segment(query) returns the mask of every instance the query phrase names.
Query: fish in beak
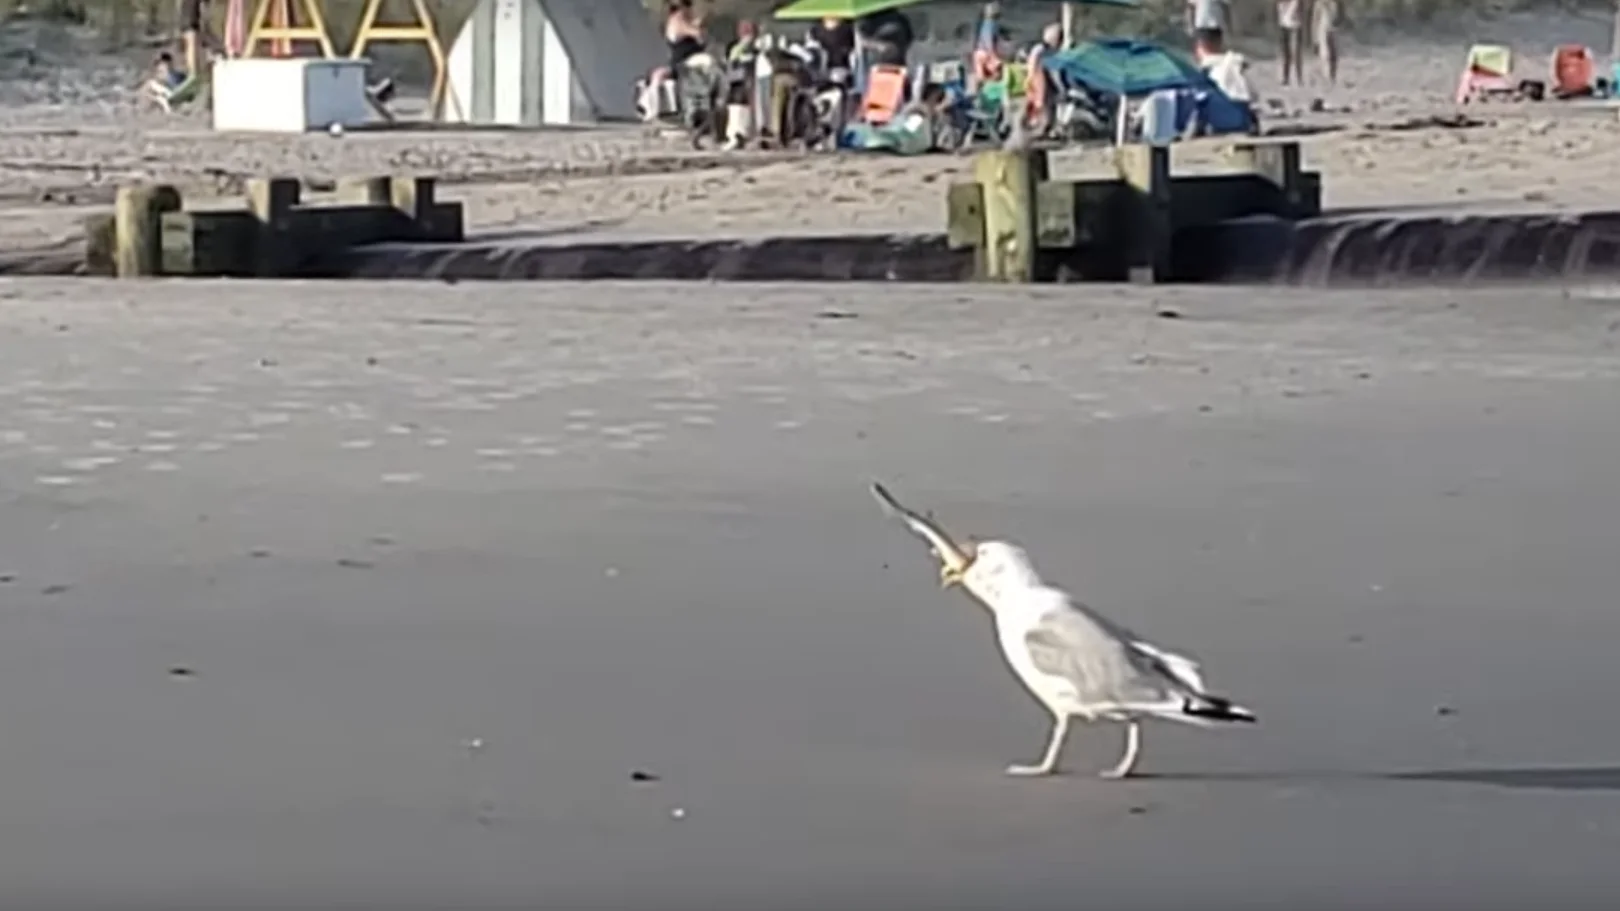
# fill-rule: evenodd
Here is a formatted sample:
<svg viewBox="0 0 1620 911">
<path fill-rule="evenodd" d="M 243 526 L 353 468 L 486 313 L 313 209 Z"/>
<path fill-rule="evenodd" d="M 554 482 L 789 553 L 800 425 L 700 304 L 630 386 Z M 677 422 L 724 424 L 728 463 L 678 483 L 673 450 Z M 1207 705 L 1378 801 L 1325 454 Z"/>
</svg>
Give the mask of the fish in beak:
<svg viewBox="0 0 1620 911">
<path fill-rule="evenodd" d="M 971 567 L 973 560 L 971 548 L 965 548 L 957 544 L 942 529 L 926 518 L 900 505 L 881 484 L 873 483 L 870 488 L 871 493 L 888 513 L 902 519 L 911 532 L 926 541 L 935 555 L 942 563 L 940 574 L 941 585 L 944 590 L 961 584 L 963 575 Z"/>
</svg>

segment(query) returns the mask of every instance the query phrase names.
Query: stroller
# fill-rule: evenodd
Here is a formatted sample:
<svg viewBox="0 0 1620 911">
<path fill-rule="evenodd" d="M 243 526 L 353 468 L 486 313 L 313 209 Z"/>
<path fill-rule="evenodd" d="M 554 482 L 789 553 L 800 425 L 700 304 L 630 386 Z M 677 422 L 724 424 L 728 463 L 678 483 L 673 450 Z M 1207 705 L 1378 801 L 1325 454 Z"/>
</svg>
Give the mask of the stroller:
<svg viewBox="0 0 1620 911">
<path fill-rule="evenodd" d="M 687 59 L 678 70 L 675 77 L 678 115 L 681 128 L 688 133 L 694 148 L 702 148 L 706 141 L 721 142 L 725 132 L 725 108 L 723 103 L 729 74 L 710 53 L 699 53 Z"/>
<path fill-rule="evenodd" d="M 721 104 L 726 86 L 726 74 L 712 54 L 698 53 L 689 58 L 672 74 L 661 76 L 659 69 L 635 84 L 636 109 L 641 120 L 647 123 L 663 123 L 690 133 L 695 146 L 700 145 L 705 137 L 720 134 L 724 128 L 724 109 Z"/>
</svg>

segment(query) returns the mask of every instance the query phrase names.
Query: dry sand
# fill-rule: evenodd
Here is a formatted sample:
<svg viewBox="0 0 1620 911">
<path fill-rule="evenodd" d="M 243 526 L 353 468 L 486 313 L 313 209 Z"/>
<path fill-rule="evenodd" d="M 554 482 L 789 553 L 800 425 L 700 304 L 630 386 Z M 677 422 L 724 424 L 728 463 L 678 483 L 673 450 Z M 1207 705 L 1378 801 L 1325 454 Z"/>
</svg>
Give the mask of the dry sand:
<svg viewBox="0 0 1620 911">
<path fill-rule="evenodd" d="M 16 247 L 69 238 L 88 205 L 103 205 L 116 185 L 133 180 L 173 180 L 194 196 L 237 192 L 244 177 L 282 174 L 313 178 L 407 171 L 436 174 L 455 184 L 446 193 L 467 200 L 473 228 L 651 235 L 745 234 L 774 232 L 937 231 L 943 226 L 943 182 L 964 172 L 966 160 L 945 155 L 913 159 L 819 156 L 790 161 L 747 155 L 699 173 L 665 173 L 694 158 L 678 144 L 635 127 L 538 133 L 478 132 L 253 138 L 211 135 L 197 113 L 169 118 L 140 108 L 129 88 L 139 77 L 129 60 L 95 57 L 59 33 L 43 38 L 31 32 L 8 43 L 15 48 L 30 40 L 38 47 L 0 57 L 5 109 L 0 115 L 0 200 L 8 203 L 0 241 Z M 1476 129 L 1397 128 L 1455 112 L 1450 100 L 1466 45 L 1473 40 L 1506 40 L 1520 52 L 1521 72 L 1540 75 L 1553 45 L 1571 41 L 1606 47 L 1611 23 L 1607 16 L 1511 17 L 1468 29 L 1348 41 L 1343 85 L 1278 91 L 1271 62 L 1256 61 L 1260 90 L 1283 109 L 1274 125 L 1342 126 L 1340 131 L 1304 138 L 1307 164 L 1326 175 L 1328 205 L 1604 206 L 1613 182 L 1613 142 L 1620 129 L 1613 108 L 1593 103 L 1497 105 L 1468 112 L 1487 122 Z M 1065 152 L 1056 166 L 1064 173 L 1101 173 L 1107 167 L 1104 151 Z M 1177 150 L 1186 167 L 1214 166 L 1214 144 L 1196 143 Z M 77 67 L 47 69 L 78 47 Z M 1326 111 L 1309 113 L 1317 99 Z"/>
</svg>

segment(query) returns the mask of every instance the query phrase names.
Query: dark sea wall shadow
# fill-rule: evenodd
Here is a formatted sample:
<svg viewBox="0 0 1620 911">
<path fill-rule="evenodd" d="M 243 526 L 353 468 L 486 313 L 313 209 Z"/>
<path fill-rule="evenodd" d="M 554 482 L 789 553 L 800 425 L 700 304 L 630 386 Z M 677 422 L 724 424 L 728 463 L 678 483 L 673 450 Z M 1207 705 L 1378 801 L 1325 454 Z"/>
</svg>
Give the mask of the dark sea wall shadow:
<svg viewBox="0 0 1620 911">
<path fill-rule="evenodd" d="M 1553 281 L 1620 276 L 1620 213 L 1461 215 L 1362 212 L 1290 222 L 1271 218 L 1245 219 L 1187 231 L 1177 237 L 1178 267 L 1191 279 L 1211 282 L 1327 286 L 1378 286 Z"/>
<path fill-rule="evenodd" d="M 1295 221 L 1267 218 L 1243 219 L 1177 233 L 1172 264 L 1179 282 L 1329 287 L 1562 281 L 1620 276 L 1620 213 L 1453 215 L 1417 211 L 1359 212 Z M 974 271 L 972 251 L 951 249 L 942 235 L 852 235 L 700 240 L 575 240 L 504 238 L 456 244 L 392 244 L 338 251 L 308 266 L 310 277 L 465 280 L 633 280 L 937 282 L 969 281 Z M 1042 258 L 1062 262 L 1058 273 L 1068 280 L 1083 280 L 1108 270 L 1098 249 Z"/>
</svg>

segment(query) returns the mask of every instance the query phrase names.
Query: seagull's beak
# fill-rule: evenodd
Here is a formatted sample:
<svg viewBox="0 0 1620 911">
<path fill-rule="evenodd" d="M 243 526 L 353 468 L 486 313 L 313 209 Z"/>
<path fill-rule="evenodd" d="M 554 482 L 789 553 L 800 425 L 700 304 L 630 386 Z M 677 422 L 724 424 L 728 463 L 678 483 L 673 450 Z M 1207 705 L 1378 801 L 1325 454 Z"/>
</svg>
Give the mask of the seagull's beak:
<svg viewBox="0 0 1620 911">
<path fill-rule="evenodd" d="M 963 580 L 963 575 L 968 567 L 965 566 L 955 567 L 947 565 L 942 567 L 940 576 L 942 589 L 948 589 L 954 586 L 961 585 Z"/>
</svg>

